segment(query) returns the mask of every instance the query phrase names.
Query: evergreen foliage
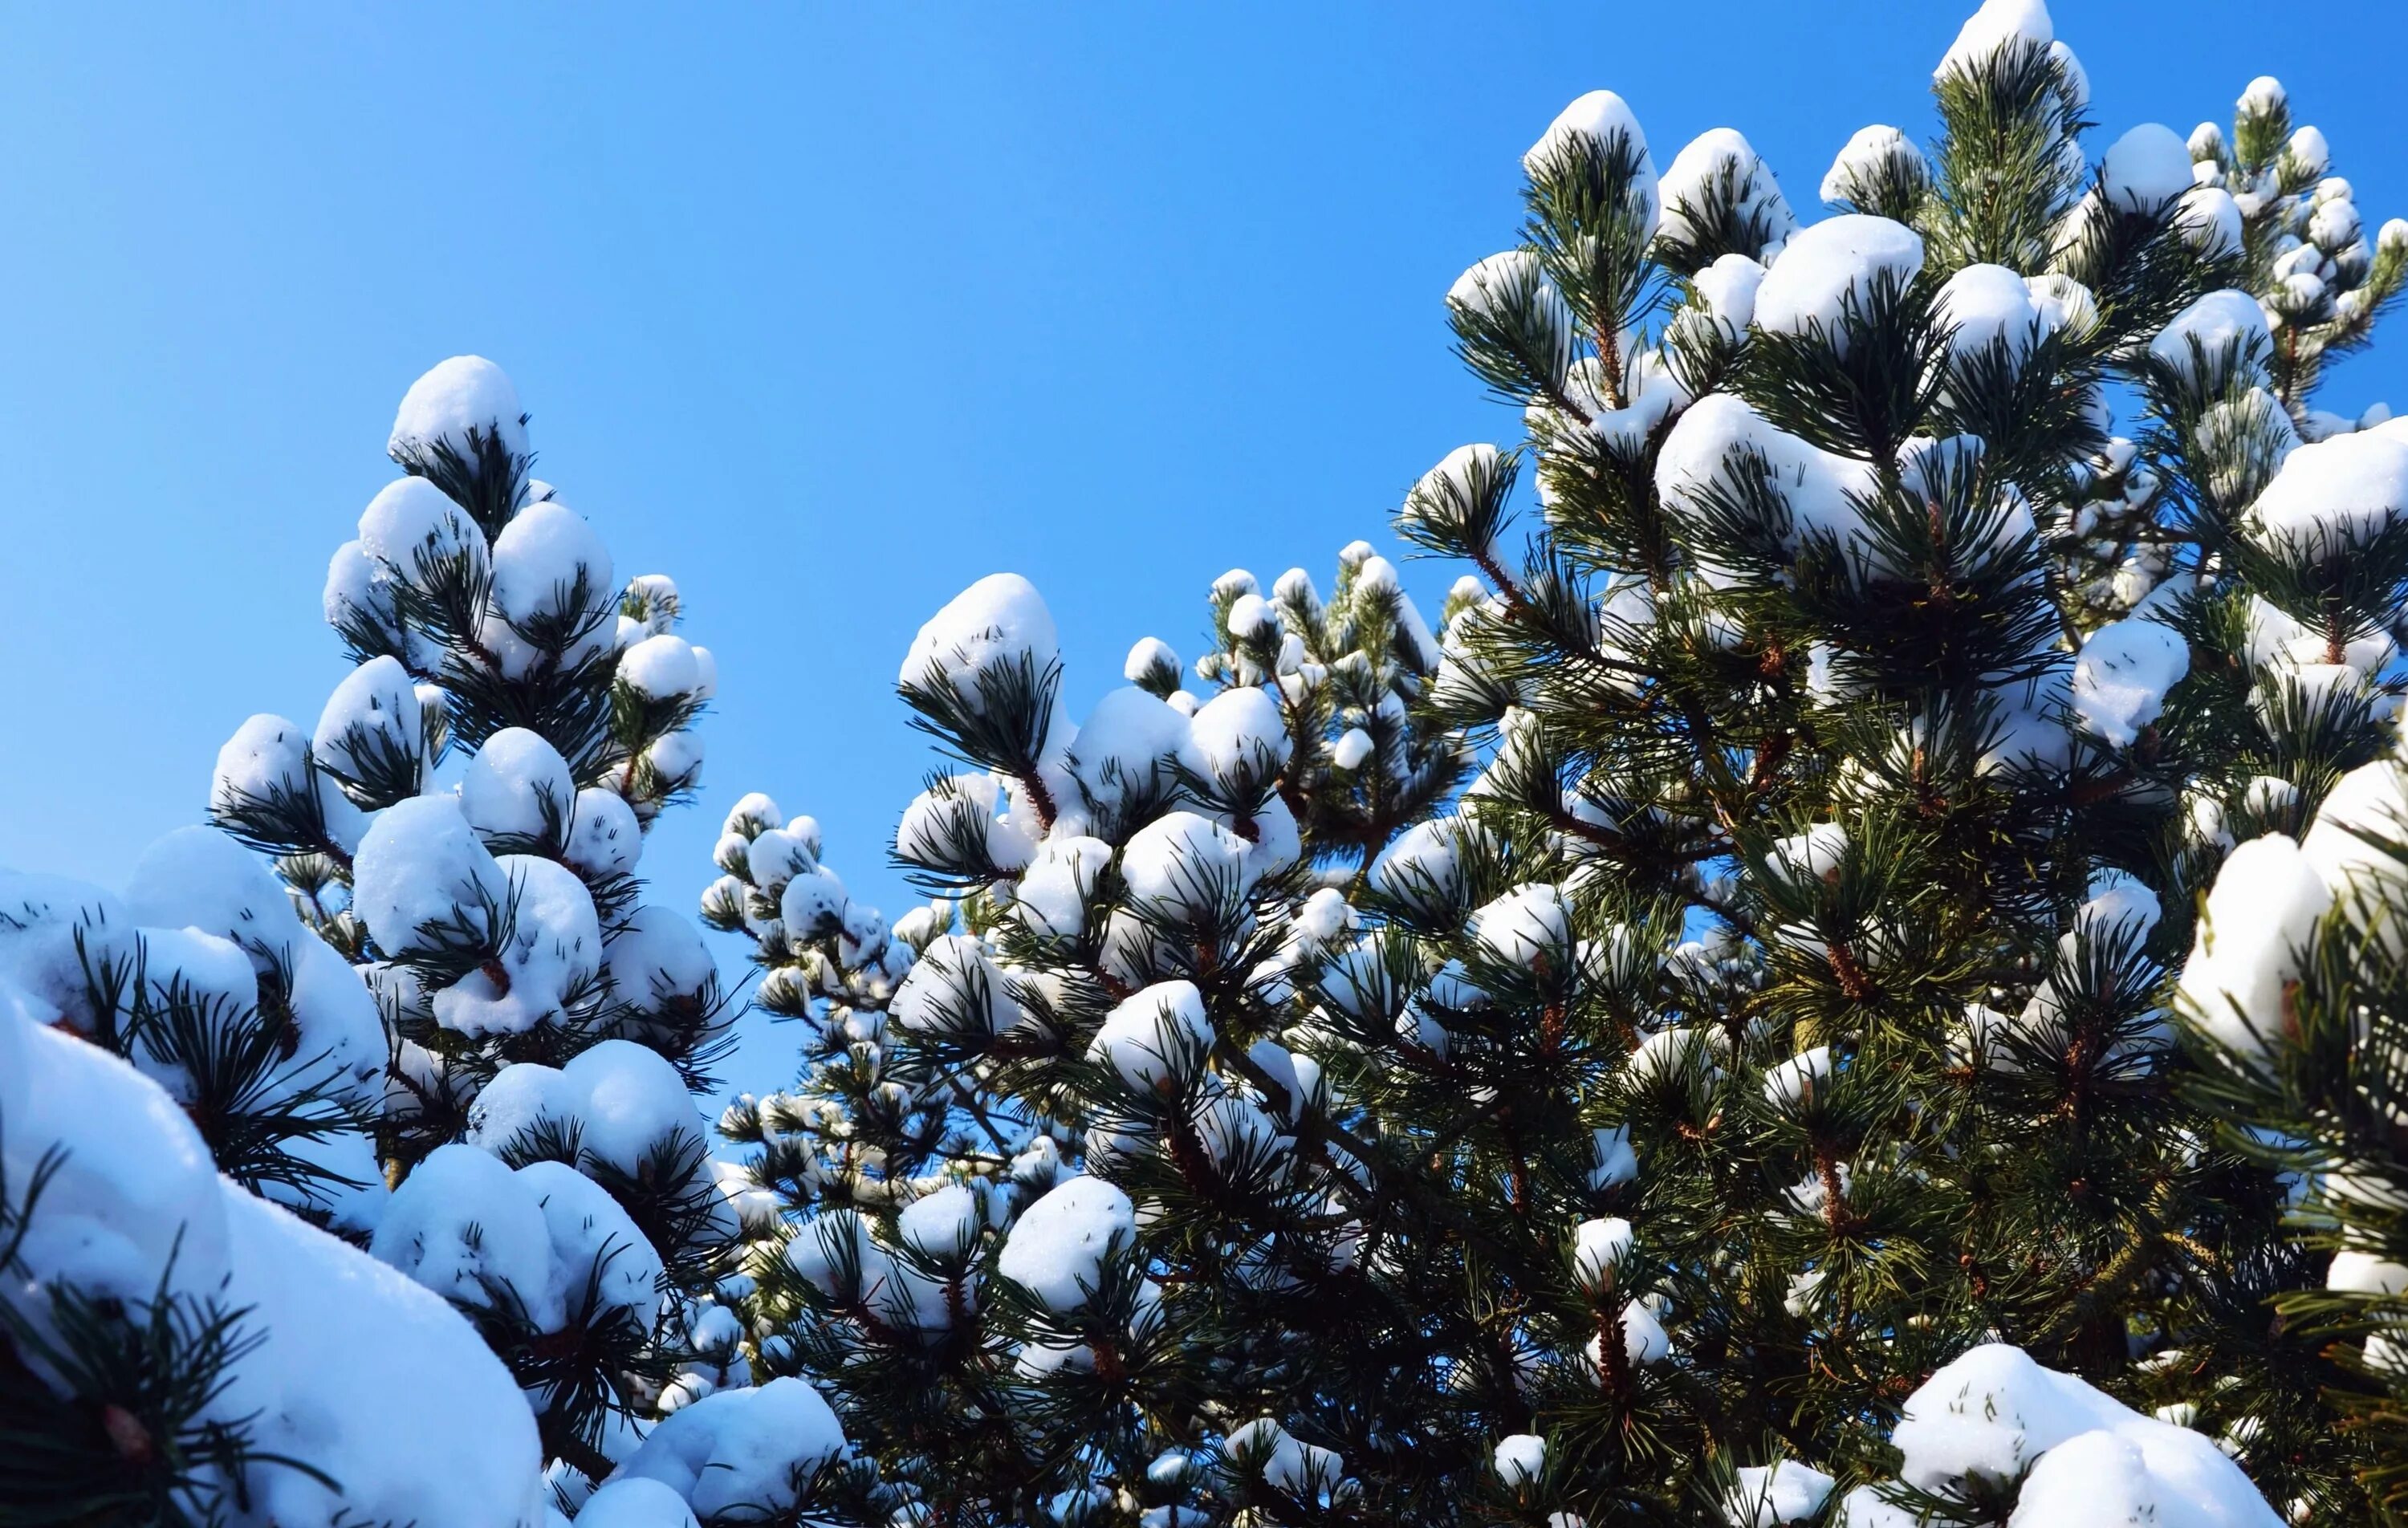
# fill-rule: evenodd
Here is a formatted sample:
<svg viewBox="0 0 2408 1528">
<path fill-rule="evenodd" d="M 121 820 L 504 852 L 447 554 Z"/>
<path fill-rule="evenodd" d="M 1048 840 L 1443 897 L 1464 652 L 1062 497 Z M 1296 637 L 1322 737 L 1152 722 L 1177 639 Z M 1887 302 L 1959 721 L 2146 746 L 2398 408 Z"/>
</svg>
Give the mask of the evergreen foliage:
<svg viewBox="0 0 2408 1528">
<path fill-rule="evenodd" d="M 820 1035 L 803 1088 L 730 1111 L 789 1227 L 755 1267 L 773 1362 L 822 1383 L 881 1478 L 854 1507 L 931 1522 L 1996 1521 L 2061 1488 L 2031 1457 L 1947 1474 L 1910 1446 L 1943 1383 L 2003 1352 L 2085 1382 L 2105 1422 L 2215 1454 L 2234 1522 L 2261 1514 L 2225 1455 L 2295 1521 L 2365 1522 L 2400 1479 L 2368 1365 L 2331 1340 L 2367 1302 L 2318 1292 L 2327 1257 L 2300 1229 L 2334 1133 L 2210 1081 L 2169 1007 L 2199 895 L 2236 840 L 2300 826 L 2342 773 L 2396 756 L 2397 429 L 2317 411 L 2320 359 L 2352 347 L 2399 290 L 2408 224 L 2373 240 L 2270 81 L 2252 85 L 2231 135 L 2143 129 L 2087 158 L 2087 82 L 2035 7 L 1987 7 L 1934 78 L 1942 134 L 1926 156 L 1892 129 L 1859 134 L 1825 181 L 1835 216 L 1802 228 L 1738 134 L 1708 134 L 1657 176 L 1639 125 L 1611 94 L 1576 102 L 1529 153 L 1520 244 L 1469 269 L 1447 298 L 1458 355 L 1489 392 L 1524 410 L 1523 440 L 1454 451 L 1404 495 L 1398 532 L 1469 567 L 1434 644 L 1398 622 L 1398 679 L 1367 692 L 1301 578 L 1217 586 L 1207 704 L 1182 699 L 1160 643 L 1140 644 L 1128 678 L 1194 714 L 1185 729 L 1121 693 L 1068 728 L 1049 614 L 1017 579 L 981 583 L 924 628 L 901 678 L 920 724 L 977 774 L 940 776 L 905 815 L 896 853 L 942 900 L 896 926 L 911 958 L 867 960 L 855 927 L 796 939 L 791 893 L 745 869 L 767 807 L 738 809 L 708 921 L 759 940 L 764 1001 Z M 1331 734 L 1378 718 L 1393 693 L 1411 755 L 1479 774 L 1356 827 Z M 1254 685 L 1275 696 L 1258 770 L 1207 720 Z"/>
<path fill-rule="evenodd" d="M 1147 636 L 1077 722 L 1051 608 L 1017 574 L 981 578 L 920 629 L 896 685 L 939 756 L 890 846 L 924 901 L 892 921 L 847 891 L 815 821 L 748 794 L 727 815 L 700 918 L 750 964 L 751 1004 L 798 1036 L 794 1084 L 726 1107 L 718 1160 L 699 1113 L 737 993 L 687 919 L 642 899 L 645 829 L 696 787 L 715 669 L 662 576 L 619 582 L 598 536 L 531 472 L 526 413 L 491 363 L 456 357 L 411 387 L 387 448 L 399 468 L 330 564 L 324 609 L 351 664 L 314 727 L 254 716 L 220 753 L 209 818 L 153 847 L 122 897 L 73 881 L 0 875 L 0 1522 L 1154 1528 L 1515 1523 L 2330 1525 L 2408 1521 L 2408 759 L 2399 733 L 2408 591 L 2408 425 L 2318 406 L 2408 279 L 2408 221 L 2368 235 L 2325 144 L 2270 79 L 2250 83 L 2229 128 L 2142 126 L 2092 151 L 2087 79 L 2037 0 L 1988 0 L 1933 73 L 1937 139 L 1869 126 L 1844 146 L 1803 221 L 1744 136 L 1717 128 L 1657 166 L 1639 121 L 1610 91 L 1572 102 L 1524 157 L 1522 225 L 1445 294 L 1454 350 L 1521 434 L 1453 450 L 1398 495 L 1397 534 L 1461 570 L 1433 627 L 1368 542 L 1346 547 L 1326 596 L 1305 571 L 1214 582 L 1197 663 Z"/>
</svg>

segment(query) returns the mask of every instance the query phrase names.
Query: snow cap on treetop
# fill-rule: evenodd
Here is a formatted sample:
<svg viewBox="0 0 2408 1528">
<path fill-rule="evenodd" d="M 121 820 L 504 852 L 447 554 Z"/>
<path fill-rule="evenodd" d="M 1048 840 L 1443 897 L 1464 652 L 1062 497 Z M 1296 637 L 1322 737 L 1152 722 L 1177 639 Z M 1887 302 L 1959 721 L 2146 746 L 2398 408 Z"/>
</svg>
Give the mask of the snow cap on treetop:
<svg viewBox="0 0 2408 1528">
<path fill-rule="evenodd" d="M 1979 69 L 1997 54 L 2017 44 L 2045 50 L 2054 40 L 2053 24 L 2044 0 L 1985 0 L 1978 11 L 1967 20 L 1933 74 L 1935 82 L 1956 71 L 1971 72 Z"/>
<path fill-rule="evenodd" d="M 388 443 L 388 452 L 398 461 L 431 454 L 438 445 L 455 450 L 472 471 L 480 464 L 470 434 L 497 439 L 511 455 L 523 458 L 528 451 L 523 412 L 513 384 L 500 367 L 481 357 L 465 354 L 439 363 L 411 384 L 399 407 Z"/>
<path fill-rule="evenodd" d="M 1555 117 L 1537 142 L 1524 154 L 1522 162 L 1526 174 L 1534 180 L 1545 174 L 1559 157 L 1570 151 L 1576 137 L 1585 138 L 1601 149 L 1611 149 L 1617 138 L 1626 141 L 1638 159 L 1638 171 L 1633 183 L 1643 209 L 1644 233 L 1655 233 L 1657 205 L 1655 167 L 1643 131 L 1627 103 L 1612 91 L 1597 90 L 1578 97 Z"/>
</svg>

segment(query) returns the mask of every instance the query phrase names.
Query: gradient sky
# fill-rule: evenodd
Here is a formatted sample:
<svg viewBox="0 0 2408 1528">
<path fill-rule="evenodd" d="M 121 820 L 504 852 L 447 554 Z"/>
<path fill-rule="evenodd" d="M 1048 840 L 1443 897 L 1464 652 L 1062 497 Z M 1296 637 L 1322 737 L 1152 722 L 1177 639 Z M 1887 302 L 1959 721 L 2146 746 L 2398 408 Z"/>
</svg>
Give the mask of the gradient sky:
<svg viewBox="0 0 2408 1528">
<path fill-rule="evenodd" d="M 1957 4 L 1720 0 L 1670 12 L 1618 5 L 794 6 L 666 12 L 629 6 L 16 7 L 0 16 L 0 863 L 121 884 L 147 841 L 201 815 L 215 748 L 251 711 L 312 720 L 345 665 L 318 612 L 324 562 L 392 469 L 380 454 L 395 402 L 425 366 L 463 350 L 501 362 L 532 411 L 539 473 L 603 531 L 622 573 L 670 572 L 723 675 L 701 803 L 663 821 L 644 862 L 657 898 L 691 907 L 724 807 L 752 788 L 823 820 L 830 864 L 892 914 L 910 900 L 884 845 L 931 758 L 890 689 L 917 624 L 975 576 L 1010 566 L 1039 583 L 1061 624 L 1073 712 L 1114 683 L 1129 643 L 1157 634 L 1192 658 L 1217 572 L 1307 565 L 1326 587 L 1337 548 L 1359 536 L 1397 552 L 1384 525 L 1404 487 L 1453 446 L 1512 427 L 1448 357 L 1440 295 L 1465 264 L 1512 241 L 1517 155 L 1571 96 L 1605 85 L 1630 99 L 1661 162 L 1710 126 L 1747 132 L 1806 216 L 1833 151 L 1868 121 L 1929 132 L 1928 76 L 1962 18 Z M 2097 150 L 2134 121 L 2222 120 L 2251 76 L 2272 72 L 2328 137 L 2370 223 L 2408 212 L 2408 137 L 2396 104 L 2408 7 L 2354 7 L 2347 36 L 2227 0 L 2058 5 L 2056 21 L 2092 75 Z M 2408 320 L 2394 343 L 2338 368 L 2322 402 L 2353 412 L 2379 397 L 2408 409 Z M 784 1079 L 775 1036 L 747 1048 L 744 1084 Z M 1429 607 L 1455 569 L 1408 568 Z"/>
</svg>

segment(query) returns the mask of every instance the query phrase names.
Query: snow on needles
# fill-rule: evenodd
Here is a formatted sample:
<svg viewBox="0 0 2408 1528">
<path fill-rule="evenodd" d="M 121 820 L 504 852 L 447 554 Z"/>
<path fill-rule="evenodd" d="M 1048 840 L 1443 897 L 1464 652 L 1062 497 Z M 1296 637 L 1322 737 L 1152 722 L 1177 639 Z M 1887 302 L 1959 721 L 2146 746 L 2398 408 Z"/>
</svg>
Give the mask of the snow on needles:
<svg viewBox="0 0 2408 1528">
<path fill-rule="evenodd" d="M 0 1145 L 9 1180 L 21 1183 L 50 1147 L 64 1148 L 64 1163 L 38 1203 L 19 1258 L 27 1278 L 0 1283 L 0 1297 L 37 1331 L 49 1328 L 51 1291 L 68 1288 L 145 1303 L 165 1286 L 173 1295 L 248 1311 L 240 1328 L 262 1338 L 204 1414 L 231 1423 L 247 1417 L 257 1448 L 303 1460 L 333 1479 L 271 1464 L 251 1468 L 239 1484 L 249 1502 L 243 1523 L 328 1521 L 340 1510 L 365 1521 L 438 1522 L 465 1528 L 529 1528 L 542 1521 L 540 1455 L 533 1418 L 509 1374 L 462 1316 L 432 1292 L 219 1177 L 193 1126 L 161 1091 L 117 1059 L 66 1034 L 33 1023 L 21 995 L 0 987 L 0 1111 L 10 1126 Z"/>
<path fill-rule="evenodd" d="M 493 438 L 512 455 L 524 458 L 529 450 L 523 415 L 514 385 L 499 366 L 480 356 L 467 355 L 449 358 L 425 373 L 410 386 L 398 408 L 387 449 L 396 460 L 431 457 L 437 448 L 450 448 L 472 469 L 479 465 L 474 438 Z"/>
<path fill-rule="evenodd" d="M 1096 1178 L 1079 1176 L 1064 1179 L 1025 1210 L 1009 1233 L 996 1271 L 1029 1290 L 1051 1309 L 1065 1312 L 1082 1308 L 1101 1282 L 1104 1258 L 1111 1245 L 1134 1246 L 1135 1212 L 1131 1201 L 1120 1189 Z"/>
<path fill-rule="evenodd" d="M 2203 1434 L 2139 1414 L 2073 1377 L 2042 1368 L 2021 1350 L 2000 1343 L 1975 1347 L 1937 1372 L 1908 1398 L 1892 1441 L 1903 1457 L 1900 1478 L 1916 1489 L 1964 1500 L 1987 1481 L 1992 1489 L 2022 1479 L 2016 1524 L 2148 1521 L 2161 1528 L 2274 1528 L 2280 1521 L 2238 1466 Z"/>
<path fill-rule="evenodd" d="M 1902 292 L 1923 268 L 1923 240 L 1910 229 L 1887 219 L 1863 214 L 1844 214 L 1809 226 L 1793 236 L 1770 267 L 1756 293 L 1756 324 L 1765 332 L 1795 336 L 1819 330 L 1842 354 L 1848 349 L 1845 317 L 1867 312 L 1878 291 Z"/>
</svg>

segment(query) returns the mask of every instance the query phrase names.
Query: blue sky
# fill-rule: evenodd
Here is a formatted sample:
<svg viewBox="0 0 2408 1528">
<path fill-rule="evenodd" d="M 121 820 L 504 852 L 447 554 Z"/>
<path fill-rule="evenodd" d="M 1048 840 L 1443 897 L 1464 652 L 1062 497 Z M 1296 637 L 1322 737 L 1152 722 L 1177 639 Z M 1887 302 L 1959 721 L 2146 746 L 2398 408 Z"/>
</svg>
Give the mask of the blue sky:
<svg viewBox="0 0 2408 1528">
<path fill-rule="evenodd" d="M 1394 553 L 1385 514 L 1414 477 L 1454 445 L 1511 428 L 1447 356 L 1440 294 L 1465 264 L 1512 241 L 1517 155 L 1572 95 L 1607 85 L 1631 100 L 1661 161 L 1709 126 L 1746 131 L 1803 211 L 1836 148 L 1868 121 L 1928 133 L 1928 74 L 1963 18 L 1957 4 L 1713 2 L 1675 15 L 1616 5 L 715 7 L 702 25 L 630 6 L 11 7 L 0 27 L 0 564 L 9 570 L 0 674 L 0 863 L 121 883 L 150 837 L 200 816 L 215 748 L 253 710 L 312 720 L 344 664 L 318 613 L 324 561 L 390 470 L 380 451 L 400 393 L 428 364 L 465 350 L 498 360 L 518 380 L 545 478 L 603 530 L 623 573 L 670 572 L 723 672 L 701 804 L 664 821 L 645 859 L 659 898 L 691 907 L 721 813 L 746 789 L 822 818 L 831 864 L 892 912 L 909 899 L 883 846 L 930 756 L 890 693 L 896 662 L 920 621 L 977 575 L 1009 566 L 1036 579 L 1062 625 L 1073 710 L 1113 683 L 1129 643 L 1154 634 L 1194 654 L 1211 578 L 1230 565 L 1329 573 L 1338 547 L 1364 536 Z M 2220 120 L 2252 75 L 2277 74 L 2301 119 L 2324 127 L 2371 222 L 2408 212 L 2408 146 L 2394 102 L 2408 14 L 2359 7 L 2347 41 L 2251 3 L 2061 4 L 2057 7 L 2096 88 L 2097 149 L 2134 121 Z M 2329 405 L 2408 404 L 2408 335 L 2335 372 Z M 1409 569 L 1432 606 L 1453 569 Z"/>
</svg>

